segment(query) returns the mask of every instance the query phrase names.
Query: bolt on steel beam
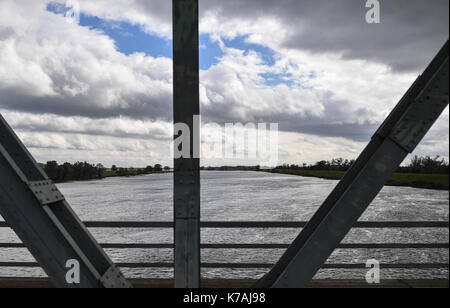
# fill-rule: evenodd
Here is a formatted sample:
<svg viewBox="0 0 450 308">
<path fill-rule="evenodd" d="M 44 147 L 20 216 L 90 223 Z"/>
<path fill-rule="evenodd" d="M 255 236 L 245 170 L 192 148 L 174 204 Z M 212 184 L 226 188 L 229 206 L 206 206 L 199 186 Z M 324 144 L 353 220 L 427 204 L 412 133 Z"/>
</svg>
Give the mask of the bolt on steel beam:
<svg viewBox="0 0 450 308">
<path fill-rule="evenodd" d="M 173 42 L 174 118 L 174 124 L 182 123 L 189 128 L 189 144 L 175 144 L 174 151 L 174 219 L 175 223 L 174 232 L 175 247 L 174 252 L 175 267 L 174 271 L 176 288 L 200 288 L 200 195 L 199 124 L 200 105 L 199 100 L 199 27 L 198 0 L 173 0 Z M 189 157 L 178 157 L 176 153 L 183 152 L 183 147 L 189 147 Z M 180 136 L 181 131 L 174 131 L 174 141 Z"/>
<path fill-rule="evenodd" d="M 254 287 L 306 287 L 321 267 L 355 224 L 408 154 L 413 151 L 448 105 L 449 101 L 449 45 L 448 41 L 425 71 L 415 82 L 376 133 L 369 144 L 352 167 L 333 191 L 273 269 L 257 283 Z"/>
</svg>

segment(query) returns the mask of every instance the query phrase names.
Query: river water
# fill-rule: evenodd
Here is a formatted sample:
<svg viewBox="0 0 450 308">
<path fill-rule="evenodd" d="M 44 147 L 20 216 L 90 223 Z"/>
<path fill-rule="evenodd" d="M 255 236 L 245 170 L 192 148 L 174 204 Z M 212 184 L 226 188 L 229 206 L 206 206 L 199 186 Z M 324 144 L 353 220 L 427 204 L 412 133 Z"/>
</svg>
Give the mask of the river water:
<svg viewBox="0 0 450 308">
<path fill-rule="evenodd" d="M 202 175 L 202 221 L 307 221 L 338 182 L 334 181 L 285 175 L 250 172 L 226 172 L 204 171 Z M 172 174 L 161 174 L 127 178 L 111 178 L 97 181 L 64 183 L 58 186 L 81 219 L 87 221 L 171 221 L 173 217 L 172 204 Z M 399 187 L 385 187 L 360 221 L 449 221 L 449 192 Z M 376 259 L 381 263 L 448 263 L 449 257 L 448 249 L 400 250 L 385 249 L 357 250 L 339 249 L 329 258 L 329 263 L 365 263 L 370 259 Z M 345 243 L 449 243 L 449 229 L 355 229 L 345 239 Z M 202 243 L 290 243 L 301 230 L 291 229 L 208 229 L 202 233 Z M 171 243 L 173 238 L 172 229 L 91 229 L 94 235 L 100 243 Z M 284 251 L 277 249 L 265 250 L 252 249 L 240 250 L 208 250 L 202 250 L 202 263 L 275 263 Z M 172 262 L 172 249 L 134 249 L 130 250 L 106 250 L 114 262 Z M 394 270 L 382 269 L 381 278 L 409 279 L 430 278 L 448 278 L 448 269 L 420 270 Z M 202 269 L 202 275 L 206 278 L 258 278 L 268 270 L 260 269 Z M 124 269 L 126 276 L 134 277 L 168 278 L 173 276 L 173 269 Z M 342 278 L 365 279 L 365 270 L 321 270 L 316 278 Z M 25 262 L 34 261 L 26 249 L 0 249 L 0 262 L 20 261 Z M 0 276 L 40 276 L 44 273 L 39 269 L 0 268 Z M 0 229 L 0 242 L 19 242 L 14 233 L 8 229 Z"/>
</svg>

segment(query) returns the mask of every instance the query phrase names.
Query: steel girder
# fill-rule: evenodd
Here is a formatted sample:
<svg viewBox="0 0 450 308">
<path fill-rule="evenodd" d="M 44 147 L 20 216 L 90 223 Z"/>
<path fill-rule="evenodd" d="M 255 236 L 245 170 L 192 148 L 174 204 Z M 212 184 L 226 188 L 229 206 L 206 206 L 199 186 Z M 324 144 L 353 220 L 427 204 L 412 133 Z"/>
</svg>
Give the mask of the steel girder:
<svg viewBox="0 0 450 308">
<path fill-rule="evenodd" d="M 131 286 L 125 279 L 120 271 L 113 263 L 78 218 L 57 188 L 43 171 L 0 114 L 0 213 L 36 259 L 52 281 L 58 287 L 83 288 L 127 288 Z M 67 266 L 69 260 L 76 260 L 80 267 L 80 283 L 73 283 L 65 279 L 69 270 Z"/>
</svg>

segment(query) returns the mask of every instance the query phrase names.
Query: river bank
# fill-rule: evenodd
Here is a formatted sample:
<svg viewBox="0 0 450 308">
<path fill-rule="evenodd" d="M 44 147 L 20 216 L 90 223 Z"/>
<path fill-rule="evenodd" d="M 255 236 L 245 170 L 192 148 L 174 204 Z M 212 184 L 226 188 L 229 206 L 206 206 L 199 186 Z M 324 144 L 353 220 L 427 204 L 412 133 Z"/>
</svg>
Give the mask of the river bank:
<svg viewBox="0 0 450 308">
<path fill-rule="evenodd" d="M 433 174 L 417 174 L 395 173 L 388 182 L 387 186 L 411 187 L 416 188 L 440 190 L 449 190 L 449 175 Z M 324 179 L 339 180 L 344 176 L 345 172 L 343 171 L 329 171 L 307 170 L 274 169 L 272 170 L 264 170 L 264 172 L 283 174 L 307 177 L 312 177 Z"/>
<path fill-rule="evenodd" d="M 141 176 L 149 175 L 154 174 L 160 174 L 173 173 L 170 171 L 160 171 L 141 173 L 127 173 L 125 174 L 114 171 L 107 171 L 103 172 L 101 177 L 79 180 L 80 179 L 62 180 L 55 180 L 54 183 L 60 184 L 64 183 L 77 182 L 84 182 L 101 180 L 109 178 L 121 178 L 119 177 L 125 178 Z"/>
</svg>

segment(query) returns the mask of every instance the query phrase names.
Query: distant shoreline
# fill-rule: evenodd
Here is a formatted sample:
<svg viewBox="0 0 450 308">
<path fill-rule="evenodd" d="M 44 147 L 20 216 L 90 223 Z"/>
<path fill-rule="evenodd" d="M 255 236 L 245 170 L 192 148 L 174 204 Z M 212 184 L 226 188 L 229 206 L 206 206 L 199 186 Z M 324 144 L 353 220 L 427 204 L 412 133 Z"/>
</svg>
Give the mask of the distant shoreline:
<svg viewBox="0 0 450 308">
<path fill-rule="evenodd" d="M 449 174 L 419 174 L 399 173 L 395 173 L 385 186 L 409 187 L 416 188 L 435 190 L 449 191 Z M 260 170 L 269 173 L 290 175 L 297 176 L 310 177 L 333 180 L 339 180 L 344 176 L 345 172 L 343 171 L 330 171 L 308 170 L 299 170 L 277 169 L 271 170 Z"/>
<path fill-rule="evenodd" d="M 419 174 L 395 173 L 385 186 L 406 187 L 435 190 L 449 191 L 449 175 L 443 174 Z M 344 171 L 298 170 L 280 169 L 258 170 L 253 170 L 249 169 L 243 170 L 233 169 L 235 170 L 201 170 L 204 171 L 237 171 L 260 172 L 298 176 L 318 178 L 330 180 L 341 180 L 345 173 Z M 174 171 L 162 171 L 160 172 L 153 172 L 142 174 L 136 174 L 124 176 L 112 173 L 108 173 L 101 178 L 86 180 L 72 180 L 56 182 L 57 183 L 83 182 L 118 177 L 130 177 L 143 176 L 151 174 L 170 174 Z"/>
<path fill-rule="evenodd" d="M 149 175 L 154 174 L 165 174 L 174 173 L 171 171 L 154 171 L 156 172 L 151 172 L 139 174 L 135 174 L 121 175 L 114 173 L 108 173 L 103 175 L 102 177 L 89 179 L 83 180 L 75 180 L 55 181 L 56 184 L 61 184 L 75 182 L 85 182 L 103 180 L 110 178 L 129 178 L 133 177 Z"/>
</svg>

